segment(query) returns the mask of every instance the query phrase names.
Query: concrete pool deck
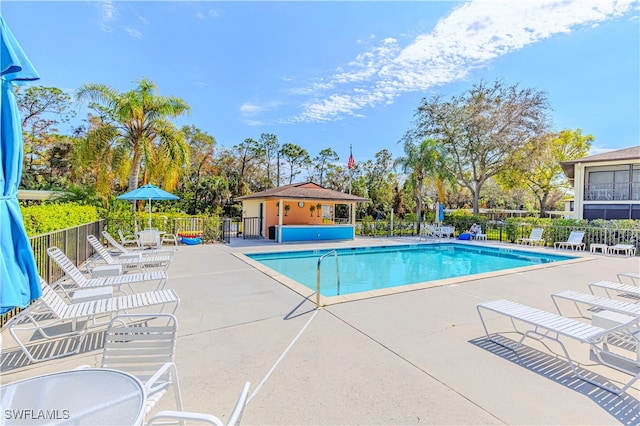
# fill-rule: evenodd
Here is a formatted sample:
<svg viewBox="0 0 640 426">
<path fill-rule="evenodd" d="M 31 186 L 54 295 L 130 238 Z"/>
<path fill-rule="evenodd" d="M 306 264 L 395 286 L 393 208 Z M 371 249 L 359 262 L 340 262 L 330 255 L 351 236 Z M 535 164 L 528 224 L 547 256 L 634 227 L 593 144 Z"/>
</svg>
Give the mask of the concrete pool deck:
<svg viewBox="0 0 640 426">
<path fill-rule="evenodd" d="M 639 259 L 578 253 L 584 260 L 505 274 L 485 275 L 458 282 L 331 305 L 316 312 L 314 303 L 234 255 L 244 252 L 409 243 L 410 239 L 359 238 L 355 241 L 278 245 L 271 241 L 234 239 L 230 245 L 181 246 L 170 267 L 168 286 L 180 294 L 178 347 L 176 357 L 185 409 L 212 413 L 226 420 L 245 381 L 251 381 L 250 399 L 243 418 L 243 424 L 261 425 L 362 424 L 640 424 L 640 392 L 638 383 L 619 397 L 574 377 L 552 342 L 545 346 L 529 338 L 518 355 L 486 340 L 475 306 L 482 301 L 504 298 L 553 312 L 555 308 L 549 294 L 566 289 L 588 292 L 587 283 L 601 279 L 615 281 L 617 272 L 640 271 Z M 26 364 L 9 333 L 3 330 L 2 383 L 86 364 L 100 364 L 99 334 L 92 340 L 94 347 L 81 354 L 33 365 Z M 619 384 L 629 376 L 589 361 L 588 347 L 566 340 L 569 351 L 584 369 Z M 508 321 L 489 314 L 491 327 L 505 329 Z M 167 395 L 156 405 L 157 409 L 173 409 L 173 399 Z M 468 244 L 495 244 L 491 241 Z M 502 334 L 513 340 L 516 335 Z"/>
</svg>

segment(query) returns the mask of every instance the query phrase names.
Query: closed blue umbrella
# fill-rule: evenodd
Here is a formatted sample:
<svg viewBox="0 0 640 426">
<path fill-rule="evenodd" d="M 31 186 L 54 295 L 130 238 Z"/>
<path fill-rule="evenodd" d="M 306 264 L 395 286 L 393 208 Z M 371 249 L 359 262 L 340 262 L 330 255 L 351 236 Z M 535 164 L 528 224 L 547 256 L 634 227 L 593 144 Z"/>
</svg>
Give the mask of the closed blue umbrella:
<svg viewBox="0 0 640 426">
<path fill-rule="evenodd" d="M 23 154 L 21 121 L 12 85 L 39 79 L 39 76 L 17 42 L 1 15 L 0 17 L 0 76 L 1 84 L 0 115 L 0 313 L 4 313 L 16 307 L 25 308 L 31 301 L 41 297 L 40 281 L 32 249 L 25 230 L 17 196 L 18 187 L 22 171 Z"/>
<path fill-rule="evenodd" d="M 151 200 L 177 200 L 179 197 L 151 184 L 146 184 L 146 185 L 118 196 L 117 199 L 126 200 L 148 200 L 150 204 L 149 207 L 149 228 L 151 228 Z"/>
</svg>

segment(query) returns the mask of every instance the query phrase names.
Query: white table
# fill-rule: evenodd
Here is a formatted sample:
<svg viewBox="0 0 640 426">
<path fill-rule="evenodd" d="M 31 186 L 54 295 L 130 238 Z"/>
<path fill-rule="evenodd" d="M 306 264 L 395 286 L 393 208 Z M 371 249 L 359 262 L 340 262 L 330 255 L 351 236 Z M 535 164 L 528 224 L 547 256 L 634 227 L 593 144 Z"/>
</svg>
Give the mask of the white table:
<svg viewBox="0 0 640 426">
<path fill-rule="evenodd" d="M 143 423 L 146 394 L 143 384 L 135 377 L 127 373 L 110 369 L 92 368 L 65 371 L 36 377 L 4 385 L 0 389 L 0 405 L 2 409 L 2 421 L 7 424 L 46 425 L 50 424 L 89 425 L 138 425 Z"/>
<path fill-rule="evenodd" d="M 608 250 L 608 246 L 607 244 L 593 243 L 589 245 L 590 249 L 590 253 L 596 253 L 599 251 L 603 254 L 607 254 Z"/>
</svg>

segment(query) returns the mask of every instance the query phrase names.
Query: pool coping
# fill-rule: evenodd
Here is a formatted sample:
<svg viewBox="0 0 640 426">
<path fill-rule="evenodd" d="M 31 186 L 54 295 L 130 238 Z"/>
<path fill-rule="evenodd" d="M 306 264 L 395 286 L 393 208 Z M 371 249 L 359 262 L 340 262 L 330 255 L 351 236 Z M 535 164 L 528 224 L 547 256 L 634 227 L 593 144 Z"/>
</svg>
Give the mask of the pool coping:
<svg viewBox="0 0 640 426">
<path fill-rule="evenodd" d="M 316 303 L 321 307 L 408 292 L 444 286 L 452 286 L 471 281 L 527 272 L 540 269 L 565 266 L 571 264 L 593 260 L 597 258 L 585 252 L 571 251 L 569 255 L 577 257 L 570 259 L 553 262 L 462 276 L 458 277 L 441 279 L 350 294 L 334 296 L 326 296 L 320 295 L 319 300 L 315 291 L 247 256 L 253 254 L 265 253 L 265 249 L 259 251 L 250 251 L 239 253 L 232 253 L 235 257 L 246 263 L 300 295 Z M 483 242 L 461 242 L 444 240 L 440 241 L 412 243 L 408 245 L 422 245 L 448 243 L 478 246 L 488 246 L 493 248 L 504 249 L 506 244 L 494 244 Z M 542 254 L 549 254 L 548 248 L 542 248 L 508 244 L 509 249 Z M 269 253 L 276 252 L 304 251 L 308 249 L 293 250 L 289 247 L 278 248 L 270 247 Z M 384 245 L 407 245 L 399 242 L 395 244 L 388 242 Z"/>
</svg>

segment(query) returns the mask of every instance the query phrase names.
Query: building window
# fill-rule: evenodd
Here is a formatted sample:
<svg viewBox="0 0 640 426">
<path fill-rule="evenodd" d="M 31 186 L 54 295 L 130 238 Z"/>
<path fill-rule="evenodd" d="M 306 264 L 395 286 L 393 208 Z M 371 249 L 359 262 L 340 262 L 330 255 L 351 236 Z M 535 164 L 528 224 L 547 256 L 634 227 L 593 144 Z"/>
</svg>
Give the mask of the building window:
<svg viewBox="0 0 640 426">
<path fill-rule="evenodd" d="M 585 193 L 585 200 L 593 201 L 630 200 L 630 188 L 633 194 L 633 187 L 639 185 L 632 185 L 630 177 L 630 168 L 622 170 L 600 171 L 593 171 L 588 173 L 588 178 Z M 640 179 L 640 170 L 633 170 L 633 179 Z"/>
</svg>

